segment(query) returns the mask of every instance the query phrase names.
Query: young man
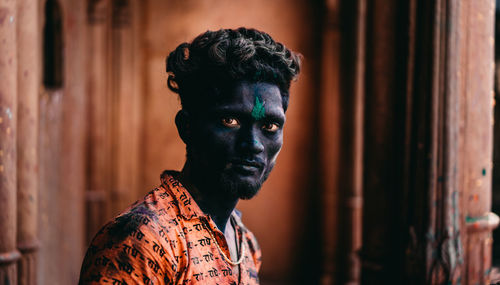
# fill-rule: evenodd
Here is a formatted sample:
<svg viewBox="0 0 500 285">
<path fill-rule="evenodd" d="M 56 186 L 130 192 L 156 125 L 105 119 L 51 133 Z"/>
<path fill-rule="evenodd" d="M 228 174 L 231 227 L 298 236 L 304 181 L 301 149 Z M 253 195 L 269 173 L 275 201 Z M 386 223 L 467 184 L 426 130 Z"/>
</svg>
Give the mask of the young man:
<svg viewBox="0 0 500 285">
<path fill-rule="evenodd" d="M 166 171 L 161 175 L 161 184 L 103 228 L 95 237 L 87 252 L 81 269 L 80 284 L 99 283 L 124 284 L 259 284 L 258 273 L 261 263 L 261 254 L 255 237 L 243 224 L 235 207 L 239 199 L 250 199 L 257 193 L 273 168 L 283 141 L 283 127 L 288 103 L 290 82 L 298 75 L 300 68 L 299 56 L 271 38 L 268 34 L 252 29 L 241 28 L 205 32 L 189 43 L 180 44 L 167 58 L 168 85 L 171 90 L 179 94 L 182 106 L 175 119 L 179 134 L 186 145 L 187 158 L 182 172 Z"/>
</svg>

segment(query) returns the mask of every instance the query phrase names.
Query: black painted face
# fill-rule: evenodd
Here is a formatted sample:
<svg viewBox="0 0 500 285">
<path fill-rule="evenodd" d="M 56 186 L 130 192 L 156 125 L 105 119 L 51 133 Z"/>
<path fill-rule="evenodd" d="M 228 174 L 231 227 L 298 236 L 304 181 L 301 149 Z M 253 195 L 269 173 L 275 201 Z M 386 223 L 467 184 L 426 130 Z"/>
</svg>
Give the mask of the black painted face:
<svg viewBox="0 0 500 285">
<path fill-rule="evenodd" d="M 211 188 L 220 189 L 224 192 L 241 199 L 249 199 L 255 195 L 267 178 L 275 163 L 278 154 L 282 146 L 283 138 L 282 132 L 285 118 L 280 91 L 276 85 L 265 83 L 257 83 L 239 82 L 224 98 L 205 109 L 201 114 L 196 114 L 195 118 L 192 123 L 192 141 L 188 146 L 188 157 L 199 183 L 211 183 Z"/>
</svg>

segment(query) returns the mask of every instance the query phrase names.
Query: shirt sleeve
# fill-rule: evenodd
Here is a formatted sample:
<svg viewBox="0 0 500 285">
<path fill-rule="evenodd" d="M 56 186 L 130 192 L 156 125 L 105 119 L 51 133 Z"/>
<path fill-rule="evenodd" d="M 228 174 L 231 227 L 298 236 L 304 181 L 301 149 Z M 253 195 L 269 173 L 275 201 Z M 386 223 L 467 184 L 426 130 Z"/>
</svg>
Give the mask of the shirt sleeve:
<svg viewBox="0 0 500 285">
<path fill-rule="evenodd" d="M 170 247 L 161 242 L 156 230 L 147 216 L 137 216 L 120 217 L 105 226 L 96 236 L 88 249 L 82 265 L 79 284 L 96 284 L 107 283 L 119 285 L 126 284 L 175 284 L 176 268 L 175 256 Z"/>
</svg>

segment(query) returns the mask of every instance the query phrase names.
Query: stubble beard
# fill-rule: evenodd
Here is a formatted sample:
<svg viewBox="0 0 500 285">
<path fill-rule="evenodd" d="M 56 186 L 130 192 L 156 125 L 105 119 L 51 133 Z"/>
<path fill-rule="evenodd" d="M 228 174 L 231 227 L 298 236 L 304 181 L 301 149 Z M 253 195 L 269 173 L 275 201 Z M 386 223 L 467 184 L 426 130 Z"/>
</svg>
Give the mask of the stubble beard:
<svg viewBox="0 0 500 285">
<path fill-rule="evenodd" d="M 193 169 L 195 176 L 200 184 L 205 186 L 216 195 L 228 195 L 232 197 L 244 200 L 248 200 L 257 195 L 263 184 L 267 179 L 275 164 L 273 163 L 264 169 L 264 172 L 260 179 L 246 180 L 237 179 L 238 177 L 231 168 L 227 169 L 222 166 L 215 167 L 207 163 L 194 163 L 196 161 L 200 162 L 188 151 L 188 157 L 193 163 Z"/>
<path fill-rule="evenodd" d="M 250 181 L 246 181 L 237 179 L 232 175 L 230 170 L 229 172 L 224 171 L 220 173 L 218 181 L 222 191 L 240 199 L 244 200 L 248 200 L 252 198 L 257 195 L 263 184 L 267 179 L 274 165 L 270 165 L 264 172 L 261 179 L 257 179 Z"/>
</svg>

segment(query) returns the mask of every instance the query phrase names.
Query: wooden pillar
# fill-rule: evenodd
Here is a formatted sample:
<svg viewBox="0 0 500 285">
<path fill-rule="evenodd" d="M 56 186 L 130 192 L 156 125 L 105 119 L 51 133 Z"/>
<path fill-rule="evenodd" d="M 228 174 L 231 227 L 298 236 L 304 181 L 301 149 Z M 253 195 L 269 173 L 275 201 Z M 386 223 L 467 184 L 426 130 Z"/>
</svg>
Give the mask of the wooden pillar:
<svg viewBox="0 0 500 285">
<path fill-rule="evenodd" d="M 38 235 L 40 242 L 40 248 L 38 253 L 37 274 L 38 284 L 53 284 L 62 281 L 62 271 L 67 271 L 66 267 L 67 263 L 62 261 L 60 257 L 62 238 L 60 234 L 64 226 L 62 222 L 63 213 L 60 206 L 63 202 L 60 185 L 61 165 L 63 154 L 61 154 L 62 114 L 64 76 L 63 71 L 63 44 L 64 40 L 63 31 L 63 13 L 60 1 L 56 0 L 45 0 L 40 14 L 43 40 L 43 87 L 40 92 L 39 103 L 39 193 Z"/>
<path fill-rule="evenodd" d="M 16 28 L 17 21 L 16 10 L 16 1 L 0 0 L 0 207 L 2 216 L 0 220 L 0 278 L 1 282 L 9 284 L 17 284 L 17 262 L 20 257 L 20 254 L 16 246 L 16 237 L 17 227 L 16 223 L 17 211 L 16 199 L 17 183 L 17 155 L 16 144 L 17 122 L 17 61 Z"/>
<path fill-rule="evenodd" d="M 463 198 L 465 227 L 467 234 L 464 244 L 466 262 L 464 278 L 468 284 L 489 284 L 489 275 L 491 268 L 492 231 L 498 226 L 498 217 L 491 212 L 492 191 L 491 187 L 492 175 L 493 130 L 494 46 L 495 0 L 469 0 L 462 2 L 462 14 L 463 44 L 461 76 L 464 80 L 463 84 L 462 95 L 463 106 L 462 110 L 464 119 L 462 128 L 464 140 L 463 145 L 462 184 L 464 188 Z"/>
<path fill-rule="evenodd" d="M 84 215 L 86 176 L 86 153 L 85 153 L 87 109 L 86 90 L 87 77 L 86 58 L 86 15 L 87 7 L 85 1 L 55 0 L 46 0 L 45 15 L 44 44 L 44 83 L 45 89 L 40 99 L 40 200 L 39 231 L 41 243 L 39 269 L 39 284 L 77 284 L 85 246 L 85 230 Z"/>
<path fill-rule="evenodd" d="M 38 262 L 37 266 L 38 272 L 38 284 L 50 284 L 58 280 L 59 265 L 61 264 L 58 249 L 61 242 L 61 237 L 56 233 L 60 232 L 62 226 L 61 221 L 62 214 L 59 208 L 54 206 L 60 204 L 59 193 L 60 155 L 60 149 L 62 101 L 63 94 L 61 90 L 47 90 L 43 92 L 40 97 L 39 140 L 39 163 L 40 167 L 39 178 L 40 176 L 39 185 L 40 190 L 39 201 L 39 215 L 38 219 L 40 246 Z"/>
<path fill-rule="evenodd" d="M 133 63 L 132 67 L 133 88 L 133 93 L 131 107 L 132 115 L 130 119 L 130 125 L 134 135 L 132 141 L 132 156 L 129 163 L 131 167 L 129 170 L 130 175 L 134 176 L 130 190 L 132 201 L 126 201 L 127 205 L 135 200 L 144 196 L 147 190 L 142 189 L 143 182 L 142 180 L 144 176 L 142 172 L 144 170 L 142 152 L 144 133 L 143 123 L 145 95 L 145 82 L 146 76 L 144 76 L 146 63 L 145 56 L 145 39 L 144 32 L 146 28 L 145 22 L 145 6 L 141 0 L 131 0 L 131 18 L 132 32 L 131 39 Z"/>
<path fill-rule="evenodd" d="M 407 35 L 406 77 L 404 113 L 404 130 L 401 193 L 397 201 L 399 207 L 396 232 L 400 232 L 396 260 L 400 264 L 399 275 L 395 280 L 405 284 L 458 284 L 463 281 L 462 270 L 464 259 L 462 242 L 463 236 L 461 199 L 463 192 L 460 181 L 462 151 L 461 144 L 463 136 L 460 132 L 461 112 L 460 92 L 462 88 L 460 74 L 462 46 L 460 40 L 462 36 L 460 25 L 460 2 L 443 0 L 432 2 L 410 1 L 407 7 L 408 26 Z"/>
<path fill-rule="evenodd" d="M 500 47 L 498 43 L 500 42 L 500 7 L 496 6 L 495 27 L 495 89 L 494 87 L 495 92 L 494 105 L 494 117 L 495 123 L 493 127 L 494 138 L 493 151 L 492 187 L 492 212 L 496 213 L 500 213 L 500 166 L 499 168 L 500 162 L 500 102 L 500 77 Z M 500 257 L 500 230 L 495 230 L 493 233 L 493 249 L 492 264 L 495 265 L 499 263 Z M 494 280 L 492 275 L 492 284 L 499 279 Z"/>
<path fill-rule="evenodd" d="M 112 78 L 111 82 L 112 86 L 112 132 L 113 144 L 112 173 L 113 180 L 112 185 L 111 206 L 113 210 L 113 215 L 117 214 L 135 201 L 135 188 L 137 188 L 138 177 L 137 173 L 138 157 L 138 130 L 138 109 L 137 99 L 134 92 L 135 74 L 134 75 L 135 58 L 134 54 L 133 21 L 132 1 L 128 0 L 113 0 L 111 33 L 112 37 L 111 51 L 112 69 Z"/>
<path fill-rule="evenodd" d="M 96 233 L 111 216 L 111 209 L 109 201 L 109 189 L 111 189 L 111 136 L 109 114 L 109 75 L 109 55 L 108 51 L 109 39 L 109 29 L 111 2 L 99 0 L 88 1 L 87 18 L 89 37 L 87 54 L 89 59 L 87 67 L 89 71 L 87 90 L 89 102 L 88 117 L 89 115 L 88 132 L 89 153 L 88 160 L 88 188 L 86 192 L 87 200 L 87 225 L 86 229 L 87 243 L 91 240 Z"/>
<path fill-rule="evenodd" d="M 360 263 L 359 252 L 361 248 L 362 234 L 363 176 L 364 115 L 365 93 L 365 80 L 366 0 L 357 0 L 355 1 L 342 1 L 340 7 L 340 52 L 341 56 L 340 65 L 340 94 L 349 94 L 349 96 L 341 95 L 339 99 L 340 127 L 339 155 L 337 168 L 339 180 L 338 179 L 339 202 L 337 214 L 340 218 L 339 225 L 339 236 L 337 272 L 337 283 L 342 284 L 360 284 Z"/>
<path fill-rule="evenodd" d="M 441 0 L 433 2 L 410 1 L 409 15 L 407 70 L 405 124 L 405 135 L 402 190 L 401 200 L 396 200 L 398 204 L 403 206 L 399 214 L 402 218 L 395 225 L 405 234 L 400 237 L 402 247 L 398 248 L 401 252 L 395 259 L 403 265 L 399 271 L 405 274 L 394 280 L 406 284 L 489 284 L 491 231 L 498 223 L 498 218 L 489 212 L 491 205 L 492 115 L 493 67 L 493 1 L 456 1 Z"/>
<path fill-rule="evenodd" d="M 339 141 L 340 135 L 340 87 L 340 38 L 338 1 L 334 0 L 325 1 L 326 10 L 323 21 L 322 50 L 321 61 L 321 77 L 319 81 L 321 88 L 321 93 L 319 105 L 320 121 L 320 162 L 319 171 L 323 186 L 322 199 L 322 210 L 323 222 L 322 229 L 323 241 L 322 250 L 323 254 L 321 284 L 335 284 L 342 271 L 339 267 L 345 262 L 345 258 L 340 261 L 339 257 L 340 248 L 339 237 L 344 230 L 338 226 L 341 219 L 338 213 L 340 201 L 339 188 L 344 182 L 338 170 L 342 168 L 342 163 L 337 159 L 342 152 Z"/>
<path fill-rule="evenodd" d="M 43 77 L 43 86 L 40 90 L 39 105 L 39 157 L 39 186 L 38 235 L 40 242 L 40 248 L 38 253 L 37 274 L 38 284 L 50 284 L 58 282 L 60 267 L 59 254 L 58 250 L 61 240 L 58 234 L 62 228 L 60 208 L 54 205 L 60 205 L 60 185 L 59 176 L 61 172 L 60 166 L 61 154 L 61 133 L 63 70 L 62 62 L 63 58 L 62 10 L 59 1 L 48 0 L 44 2 L 40 17 L 43 47 Z"/>
<path fill-rule="evenodd" d="M 40 80 L 39 73 L 40 63 L 38 23 L 38 0 L 19 0 L 17 13 L 18 17 L 17 33 L 18 59 L 18 113 L 17 170 L 18 184 L 17 201 L 18 209 L 17 213 L 18 221 L 17 246 L 22 254 L 18 269 L 18 278 L 19 284 L 36 284 L 36 259 L 38 247 L 37 221 L 38 209 L 38 95 Z"/>
<path fill-rule="evenodd" d="M 363 136 L 364 146 L 362 150 L 363 174 L 363 213 L 361 263 L 362 263 L 361 284 L 404 284 L 399 282 L 402 274 L 402 266 L 399 254 L 404 251 L 403 240 L 405 233 L 402 227 L 403 216 L 399 213 L 404 207 L 404 197 L 402 189 L 404 181 L 405 111 L 407 97 L 406 82 L 408 43 L 407 35 L 408 19 L 407 1 L 391 0 L 367 1 L 365 17 L 366 25 L 365 57 L 361 59 L 366 66 L 365 71 L 360 77 L 364 79 L 364 107 Z"/>
<path fill-rule="evenodd" d="M 427 279 L 433 284 L 453 283 L 460 282 L 462 275 L 463 252 L 461 228 L 461 216 L 460 197 L 463 192 L 459 180 L 461 171 L 460 160 L 463 153 L 460 149 L 460 142 L 463 137 L 460 133 L 460 92 L 461 88 L 459 72 L 461 60 L 460 52 L 463 47 L 459 41 L 461 33 L 459 22 L 460 16 L 460 3 L 451 1 L 436 1 L 433 7 L 428 7 L 433 10 L 431 47 L 429 55 L 432 71 L 429 84 L 430 90 L 423 92 L 429 92 L 430 96 L 428 103 L 429 141 L 428 150 L 429 160 L 427 192 L 428 196 L 426 208 L 428 213 L 425 248 L 425 264 Z"/>
<path fill-rule="evenodd" d="M 345 86 L 356 86 L 352 70 L 365 65 L 365 70 L 359 81 L 365 95 L 361 101 L 365 108 L 363 161 L 363 214 L 362 273 L 361 284 L 488 284 L 491 259 L 491 232 L 498 224 L 499 218 L 490 212 L 491 204 L 493 61 L 493 44 L 494 0 L 380 1 L 368 1 L 365 15 L 359 14 L 361 21 L 366 18 L 366 43 L 353 41 L 356 29 L 355 2 L 345 0 L 341 14 L 351 20 L 347 26 L 341 26 L 343 51 L 342 59 L 352 64 L 342 65 L 341 83 Z M 356 98 L 356 88 L 342 89 L 343 96 Z M 352 115 L 356 101 L 350 105 L 339 104 Z M 366 57 L 352 55 L 366 47 Z M 352 212 L 342 209 L 338 215 Z M 352 176 L 344 175 L 347 181 L 352 181 Z M 354 126 L 350 126 L 353 134 L 358 129 Z M 341 136 L 350 131 L 342 129 Z M 348 163 L 346 169 L 352 169 Z"/>
<path fill-rule="evenodd" d="M 61 238 L 60 251 L 61 271 L 59 279 L 62 284 L 77 284 L 85 248 L 85 219 L 84 215 L 86 178 L 87 95 L 86 89 L 87 79 L 87 52 L 87 33 L 86 16 L 87 6 L 85 1 L 65 0 L 61 2 L 63 8 L 64 38 L 64 90 L 62 100 L 62 116 L 61 125 L 62 129 L 60 153 L 61 157 L 60 166 L 61 171 L 59 179 L 61 204 L 57 205 L 61 212 L 61 222 L 63 226 L 58 234 Z"/>
</svg>

